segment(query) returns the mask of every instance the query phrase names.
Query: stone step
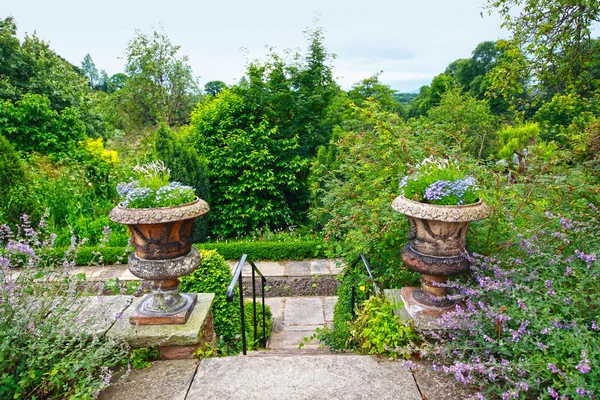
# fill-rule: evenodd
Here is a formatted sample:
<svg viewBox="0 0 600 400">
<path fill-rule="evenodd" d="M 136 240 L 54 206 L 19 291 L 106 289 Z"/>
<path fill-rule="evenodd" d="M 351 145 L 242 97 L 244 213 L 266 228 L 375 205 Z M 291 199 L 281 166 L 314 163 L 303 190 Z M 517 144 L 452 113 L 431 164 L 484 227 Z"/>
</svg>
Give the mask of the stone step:
<svg viewBox="0 0 600 400">
<path fill-rule="evenodd" d="M 411 372 L 400 362 L 383 361 L 369 356 L 307 355 L 297 356 L 274 356 L 210 358 L 202 360 L 186 396 L 187 400 L 214 399 L 259 399 L 263 400 L 274 399 L 375 399 L 418 400 L 422 398 Z"/>
</svg>

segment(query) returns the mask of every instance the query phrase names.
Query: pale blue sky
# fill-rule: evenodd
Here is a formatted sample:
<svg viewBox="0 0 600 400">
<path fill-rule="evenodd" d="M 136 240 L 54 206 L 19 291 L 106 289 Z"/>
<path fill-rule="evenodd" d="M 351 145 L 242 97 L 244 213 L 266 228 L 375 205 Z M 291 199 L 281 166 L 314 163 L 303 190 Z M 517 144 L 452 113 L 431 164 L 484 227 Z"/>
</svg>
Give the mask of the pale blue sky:
<svg viewBox="0 0 600 400">
<path fill-rule="evenodd" d="M 78 66 L 88 52 L 99 69 L 104 69 L 111 75 L 124 70 L 123 56 L 127 43 L 134 35 L 135 28 L 150 33 L 161 21 L 172 42 L 181 46 L 183 54 L 187 54 L 195 75 L 199 76 L 201 84 L 213 80 L 221 80 L 229 84 L 236 83 L 243 75 L 247 61 L 265 56 L 267 47 L 274 47 L 279 51 L 307 47 L 303 31 L 312 25 L 315 14 L 319 14 L 320 25 L 324 28 L 327 49 L 338 56 L 333 62 L 335 77 L 345 90 L 353 84 L 383 69 L 381 80 L 399 91 L 412 91 L 427 83 L 456 59 L 469 57 L 476 45 L 482 41 L 508 37 L 500 28 L 500 18 L 489 15 L 482 8 L 484 0 L 425 0 L 421 1 L 391 0 L 309 0 L 289 2 L 284 0 L 222 1 L 149 0 L 145 1 L 111 0 L 91 3 L 71 0 L 0 0 L 0 17 L 15 16 L 20 36 L 36 31 L 58 54 Z"/>
</svg>

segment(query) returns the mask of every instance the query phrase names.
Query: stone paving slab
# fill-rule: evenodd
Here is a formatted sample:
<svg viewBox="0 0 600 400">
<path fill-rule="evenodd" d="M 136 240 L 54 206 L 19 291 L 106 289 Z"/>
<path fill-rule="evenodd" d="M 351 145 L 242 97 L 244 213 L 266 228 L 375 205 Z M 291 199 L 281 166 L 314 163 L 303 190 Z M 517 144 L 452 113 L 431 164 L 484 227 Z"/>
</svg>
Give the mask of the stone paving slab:
<svg viewBox="0 0 600 400">
<path fill-rule="evenodd" d="M 399 362 L 380 361 L 370 356 L 353 356 L 319 355 L 317 356 L 285 357 L 272 356 L 268 357 L 230 357 L 205 359 L 199 364 L 197 373 L 187 396 L 187 400 L 214 399 L 242 399 L 249 400 L 258 399 L 265 400 L 276 399 L 297 400 L 348 399 L 419 400 L 421 398 L 411 373 Z"/>
<path fill-rule="evenodd" d="M 338 300 L 338 296 L 330 296 L 332 297 L 327 297 L 323 300 L 324 318 L 326 322 L 333 321 L 334 312 L 334 308 Z"/>
<path fill-rule="evenodd" d="M 284 318 L 284 327 L 294 325 L 324 325 L 325 322 L 323 310 L 323 303 L 321 298 L 290 298 L 285 301 Z"/>
<path fill-rule="evenodd" d="M 286 263 L 285 270 L 285 276 L 311 276 L 311 261 L 304 261 L 290 261 Z"/>
<path fill-rule="evenodd" d="M 215 295 L 212 293 L 199 293 L 196 304 L 186 323 L 178 325 L 130 325 L 129 318 L 143 298 L 136 298 L 119 319 L 107 333 L 107 337 L 111 337 L 124 338 L 132 347 L 161 346 L 191 346 L 199 344 L 202 337 L 204 324 L 207 323 L 209 314 Z"/>
<path fill-rule="evenodd" d="M 312 260 L 310 266 L 310 274 L 313 275 L 329 275 L 331 274 L 329 264 L 329 260 Z"/>
<path fill-rule="evenodd" d="M 275 349 L 290 348 L 297 349 L 299 344 L 304 343 L 304 338 L 309 338 L 315 333 L 314 329 L 313 331 L 286 331 L 278 333 L 273 333 L 269 341 L 268 345 L 269 349 Z M 319 341 L 315 339 L 308 343 L 312 347 L 318 347 Z"/>
<path fill-rule="evenodd" d="M 86 324 L 86 330 L 89 334 L 93 334 L 97 336 L 103 336 L 116 322 L 130 305 L 134 298 L 131 296 L 93 296 L 79 312 L 80 318 L 85 319 L 89 318 L 92 322 L 91 326 Z"/>
<path fill-rule="evenodd" d="M 195 375 L 197 362 L 196 360 L 173 360 L 171 361 L 162 361 L 153 363 L 152 368 L 140 370 L 133 370 L 124 382 L 115 384 L 100 393 L 98 400 L 185 400 L 189 388 Z"/>
</svg>

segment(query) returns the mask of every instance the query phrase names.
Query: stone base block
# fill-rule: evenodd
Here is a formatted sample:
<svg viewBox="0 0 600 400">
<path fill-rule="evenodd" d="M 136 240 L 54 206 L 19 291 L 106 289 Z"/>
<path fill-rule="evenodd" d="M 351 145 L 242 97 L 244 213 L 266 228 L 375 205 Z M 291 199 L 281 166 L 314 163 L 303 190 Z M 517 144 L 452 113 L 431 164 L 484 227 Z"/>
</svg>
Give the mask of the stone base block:
<svg viewBox="0 0 600 400">
<path fill-rule="evenodd" d="M 195 293 L 181 293 L 180 295 L 186 299 L 186 305 L 178 312 L 171 315 L 162 315 L 154 313 L 146 313 L 142 310 L 144 302 L 149 301 L 154 294 L 148 294 L 143 297 L 142 300 L 129 317 L 130 323 L 134 325 L 157 325 L 180 324 L 185 324 L 192 312 L 196 303 L 197 297 Z"/>
<path fill-rule="evenodd" d="M 436 322 L 440 316 L 447 312 L 455 310 L 457 306 L 460 307 L 460 305 L 455 305 L 443 307 L 428 306 L 417 302 L 413 296 L 413 293 L 420 288 L 414 287 L 404 287 L 400 289 L 388 289 L 384 290 L 386 296 L 395 306 L 395 312 L 400 318 L 412 320 L 416 328 L 420 330 L 434 330 L 445 329 Z"/>
<path fill-rule="evenodd" d="M 124 312 L 122 316 L 111 328 L 107 333 L 108 337 L 120 338 L 128 342 L 131 347 L 140 347 L 157 346 L 161 347 L 176 346 L 204 346 L 206 342 L 216 344 L 216 338 L 211 310 L 215 295 L 211 293 L 198 293 L 197 302 L 186 323 L 175 325 L 131 325 L 130 318 L 143 298 L 136 299 Z"/>
</svg>

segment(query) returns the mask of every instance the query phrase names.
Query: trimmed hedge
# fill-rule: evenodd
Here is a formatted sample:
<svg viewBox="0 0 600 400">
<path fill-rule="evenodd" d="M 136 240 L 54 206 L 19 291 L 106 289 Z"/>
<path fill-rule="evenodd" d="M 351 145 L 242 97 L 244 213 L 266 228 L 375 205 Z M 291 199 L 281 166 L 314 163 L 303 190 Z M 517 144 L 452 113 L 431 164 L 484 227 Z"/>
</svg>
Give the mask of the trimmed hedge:
<svg viewBox="0 0 600 400">
<path fill-rule="evenodd" d="M 247 254 L 252 260 L 269 260 L 273 261 L 288 260 L 297 260 L 324 257 L 324 244 L 320 241 L 299 241 L 297 242 L 228 242 L 206 243 L 194 245 L 200 249 L 214 249 L 227 260 L 235 260 L 241 258 L 242 254 Z"/>
<path fill-rule="evenodd" d="M 215 250 L 227 260 L 236 260 L 246 253 L 252 260 L 268 260 L 272 261 L 291 260 L 298 260 L 325 257 L 324 244 L 320 241 L 292 241 L 288 242 L 226 242 L 194 244 L 200 250 Z M 127 258 L 130 252 L 126 252 L 126 247 L 96 247 L 84 247 L 79 249 L 75 260 L 77 265 L 89 265 L 100 264 L 105 265 L 119 263 L 127 263 Z M 49 261 L 62 259 L 67 248 L 52 248 L 44 250 L 42 257 Z"/>
</svg>

